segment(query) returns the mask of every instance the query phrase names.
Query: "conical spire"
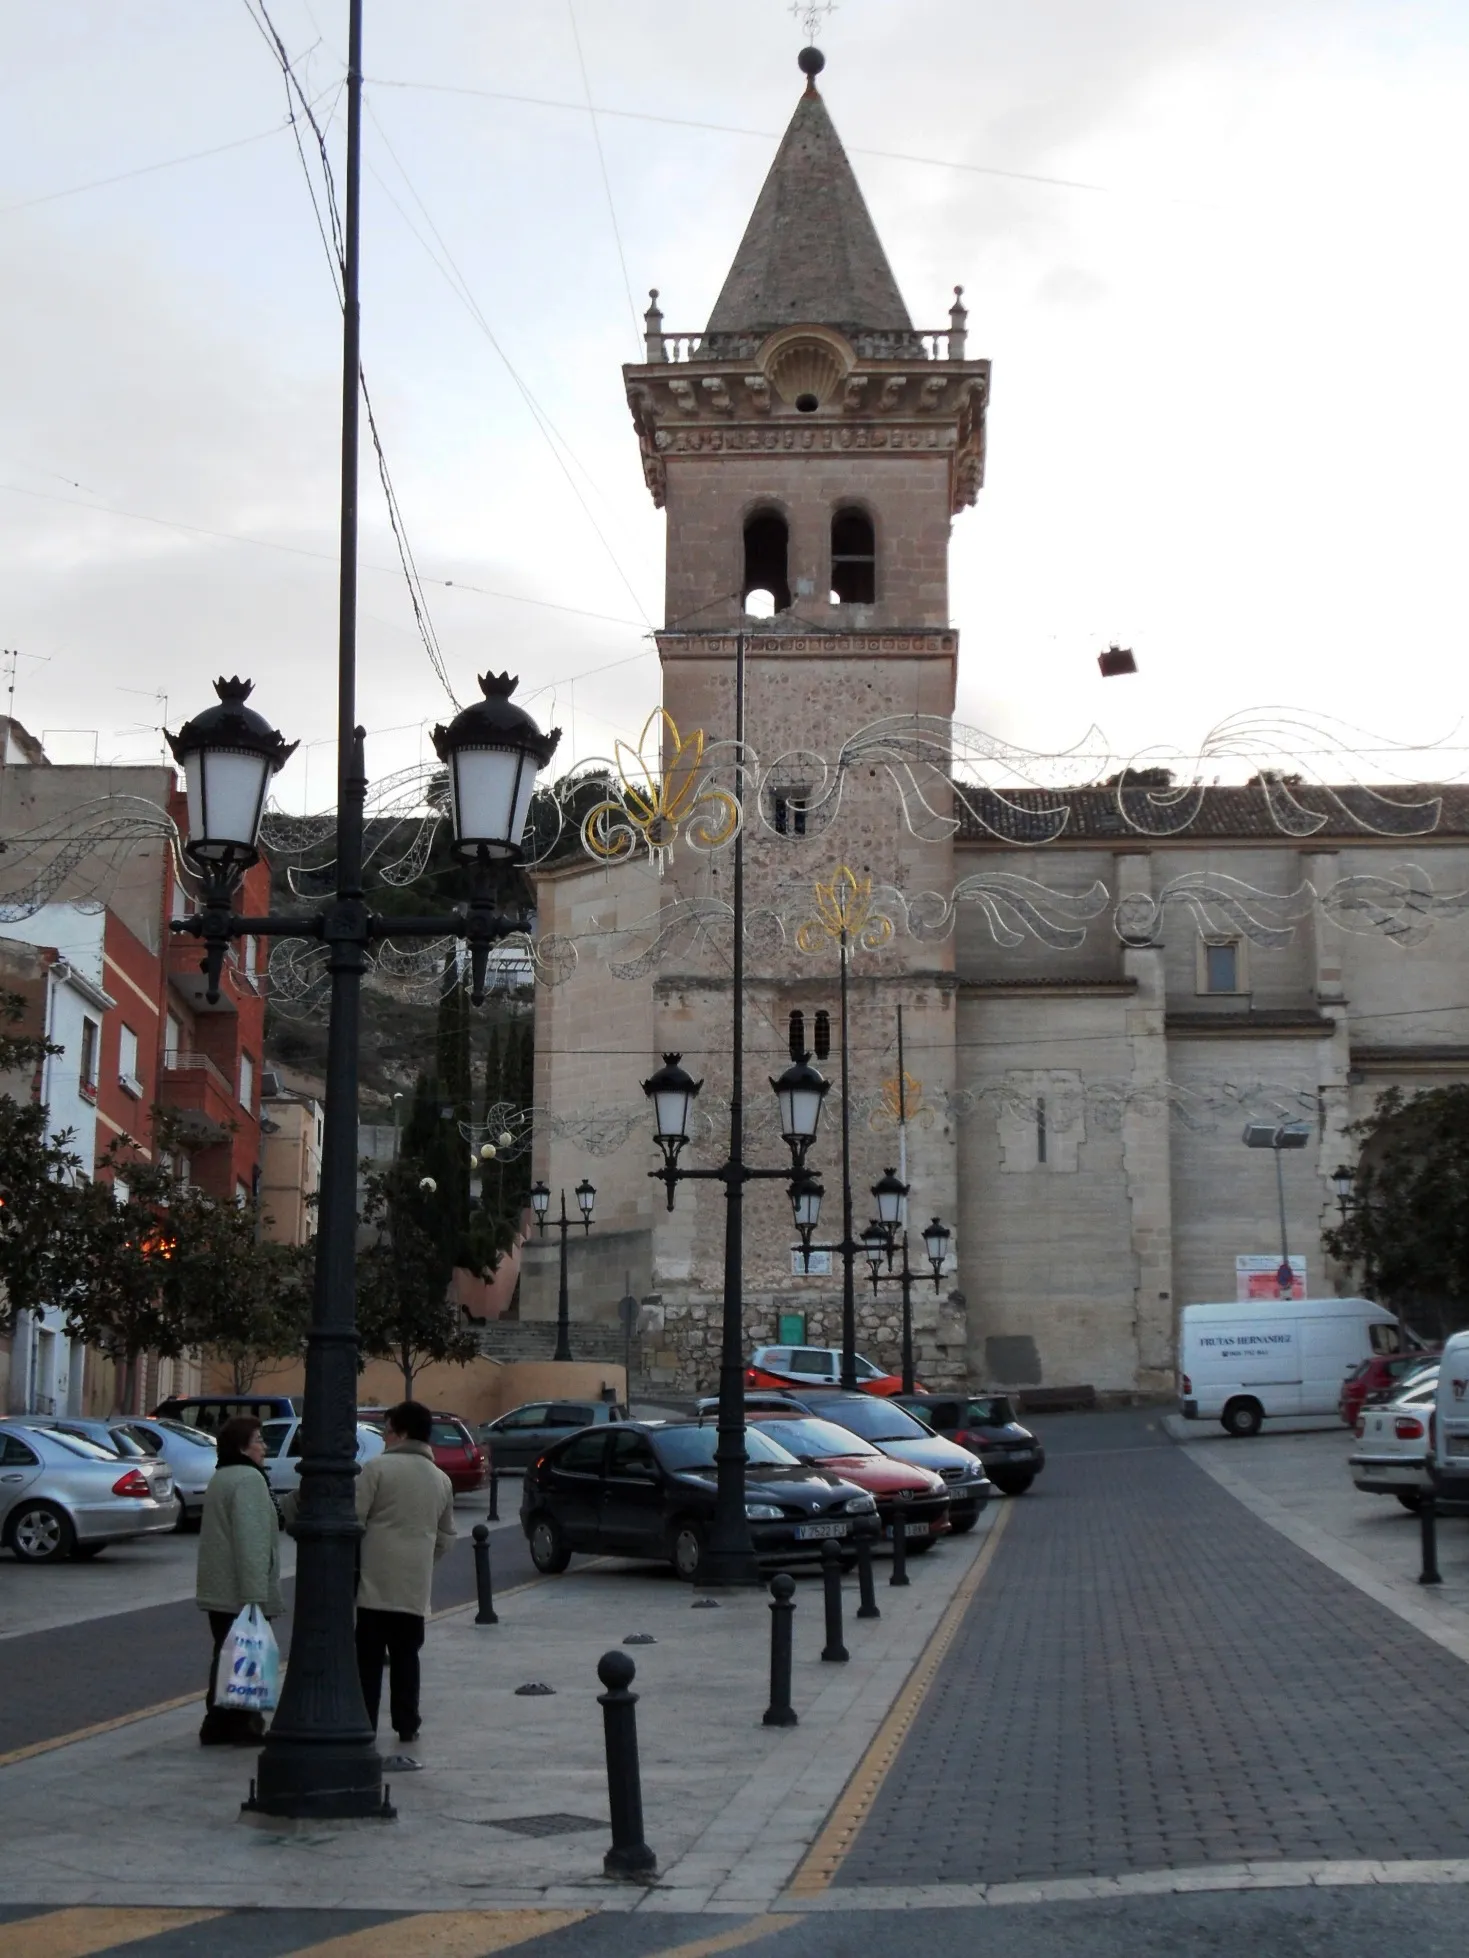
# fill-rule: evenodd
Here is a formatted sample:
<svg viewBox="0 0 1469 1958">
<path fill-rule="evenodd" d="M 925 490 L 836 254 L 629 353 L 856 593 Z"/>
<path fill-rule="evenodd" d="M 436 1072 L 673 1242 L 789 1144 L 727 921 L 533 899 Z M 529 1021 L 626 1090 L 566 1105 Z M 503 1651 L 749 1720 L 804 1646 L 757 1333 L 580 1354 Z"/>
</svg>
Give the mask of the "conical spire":
<svg viewBox="0 0 1469 1958">
<path fill-rule="evenodd" d="M 764 333 L 796 323 L 828 325 L 847 332 L 911 333 L 911 321 L 851 166 L 814 80 L 824 62 L 818 50 L 806 49 L 800 60 L 808 82 L 763 186 L 743 238 L 710 317 L 706 337 Z"/>
</svg>

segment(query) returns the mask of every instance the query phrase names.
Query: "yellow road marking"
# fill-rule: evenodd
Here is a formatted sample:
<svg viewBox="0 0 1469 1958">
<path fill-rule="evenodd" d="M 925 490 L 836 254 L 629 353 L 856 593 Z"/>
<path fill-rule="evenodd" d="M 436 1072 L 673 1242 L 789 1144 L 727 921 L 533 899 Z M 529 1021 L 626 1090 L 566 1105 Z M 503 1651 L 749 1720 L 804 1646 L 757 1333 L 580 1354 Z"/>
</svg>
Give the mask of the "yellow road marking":
<svg viewBox="0 0 1469 1958">
<path fill-rule="evenodd" d="M 403 1952 L 412 1952 L 415 1958 L 485 1958 L 578 1922 L 590 1915 L 590 1911 L 526 1909 L 497 1911 L 431 1912 L 401 1918 L 307 1946 L 291 1954 L 291 1958 L 400 1958 Z"/>
<path fill-rule="evenodd" d="M 790 1926 L 798 1920 L 793 1913 L 782 1915 L 764 1915 L 734 1930 L 654 1953 L 649 1954 L 649 1958 L 712 1958 L 716 1955 L 743 1947 Z"/>
<path fill-rule="evenodd" d="M 795 1873 L 786 1893 L 792 1897 L 809 1897 L 825 1891 L 848 1852 L 909 1731 L 968 1608 L 993 1561 L 998 1542 L 1016 1506 L 1006 1502 L 974 1566 L 944 1612 L 902 1690 L 846 1786 L 825 1825 Z"/>
<path fill-rule="evenodd" d="M 77 1907 L 48 1912 L 40 1916 L 9 1922 L 0 1928 L 0 1945 L 6 1958 L 82 1958 L 176 1929 L 218 1918 L 226 1913 L 216 1909 L 105 1907 Z"/>
</svg>

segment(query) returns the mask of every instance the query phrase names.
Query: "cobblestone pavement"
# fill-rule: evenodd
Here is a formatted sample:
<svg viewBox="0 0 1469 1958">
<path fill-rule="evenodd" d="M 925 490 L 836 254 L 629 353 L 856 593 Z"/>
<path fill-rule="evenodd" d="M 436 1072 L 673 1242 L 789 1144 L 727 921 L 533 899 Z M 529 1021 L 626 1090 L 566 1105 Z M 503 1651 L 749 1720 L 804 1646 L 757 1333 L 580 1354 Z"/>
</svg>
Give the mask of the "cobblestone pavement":
<svg viewBox="0 0 1469 1958">
<path fill-rule="evenodd" d="M 835 1882 L 840 1886 L 1004 1882 L 1278 1860 L 1462 1857 L 1469 1833 L 1469 1683 L 1462 1663 L 1259 1521 L 1169 1443 L 1151 1415 L 1125 1414 L 1049 1423 L 1047 1475 L 1017 1507 L 988 1574 Z"/>
</svg>

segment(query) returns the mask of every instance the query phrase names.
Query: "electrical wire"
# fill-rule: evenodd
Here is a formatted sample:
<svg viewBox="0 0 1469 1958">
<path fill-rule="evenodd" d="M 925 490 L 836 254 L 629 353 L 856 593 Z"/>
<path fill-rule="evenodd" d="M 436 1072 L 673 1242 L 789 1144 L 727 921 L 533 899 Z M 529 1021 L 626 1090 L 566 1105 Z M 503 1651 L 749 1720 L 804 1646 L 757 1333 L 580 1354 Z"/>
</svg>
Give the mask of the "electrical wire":
<svg viewBox="0 0 1469 1958">
<path fill-rule="evenodd" d="M 576 17 L 574 0 L 567 0 L 568 15 L 603 185 L 632 325 L 634 346 L 640 358 L 642 351 L 642 329 L 634 300 L 596 112 L 592 102 L 589 78 Z"/>
<path fill-rule="evenodd" d="M 290 117 L 269 129 L 216 146 L 140 166 L 105 177 L 39 195 L 0 207 L 0 217 L 75 196 L 142 176 L 178 167 L 196 161 L 211 158 L 267 139 L 283 132 L 289 125 Z"/>
</svg>

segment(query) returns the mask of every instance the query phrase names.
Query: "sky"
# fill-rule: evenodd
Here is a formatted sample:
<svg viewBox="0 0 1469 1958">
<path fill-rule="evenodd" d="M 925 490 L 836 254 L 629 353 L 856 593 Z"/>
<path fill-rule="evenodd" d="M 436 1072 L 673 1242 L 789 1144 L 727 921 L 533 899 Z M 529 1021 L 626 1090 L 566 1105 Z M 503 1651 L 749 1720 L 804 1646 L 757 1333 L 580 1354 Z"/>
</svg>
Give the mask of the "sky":
<svg viewBox="0 0 1469 1958">
<path fill-rule="evenodd" d="M 1469 767 L 1461 678 L 1469 636 L 1465 198 L 1469 152 L 1469 8 L 1408 0 L 845 0 L 822 23 L 823 87 L 917 326 L 944 325 L 954 283 L 965 285 L 970 351 L 993 360 L 987 484 L 953 529 L 951 604 L 962 637 L 958 718 L 1013 743 L 1064 751 L 1099 726 L 1116 752 L 1189 758 L 1220 721 L 1282 707 L 1352 725 L 1372 772 L 1422 774 L 1382 744 L 1443 742 L 1437 775 Z M 223 672 L 251 675 L 259 709 L 303 746 L 279 784 L 288 808 L 332 800 L 341 320 L 275 62 L 245 0 L 0 0 L 0 645 L 14 651 L 14 711 L 59 760 L 150 760 Z M 638 733 L 657 697 L 663 522 L 646 495 L 619 372 L 654 284 L 670 331 L 702 327 L 803 82 L 794 59 L 805 37 L 784 0 L 670 7 L 648 0 L 367 0 L 362 356 L 400 506 L 454 692 L 471 698 L 475 673 L 508 666 L 536 716 L 565 730 L 559 762 L 602 754 Z M 451 704 L 422 649 L 368 450 L 364 451 L 359 705 L 374 775 L 417 764 Z M 274 21 L 341 154 L 346 0 L 265 0 Z M 1095 654 L 1114 640 L 1136 650 L 1138 675 L 1103 682 Z"/>
</svg>

